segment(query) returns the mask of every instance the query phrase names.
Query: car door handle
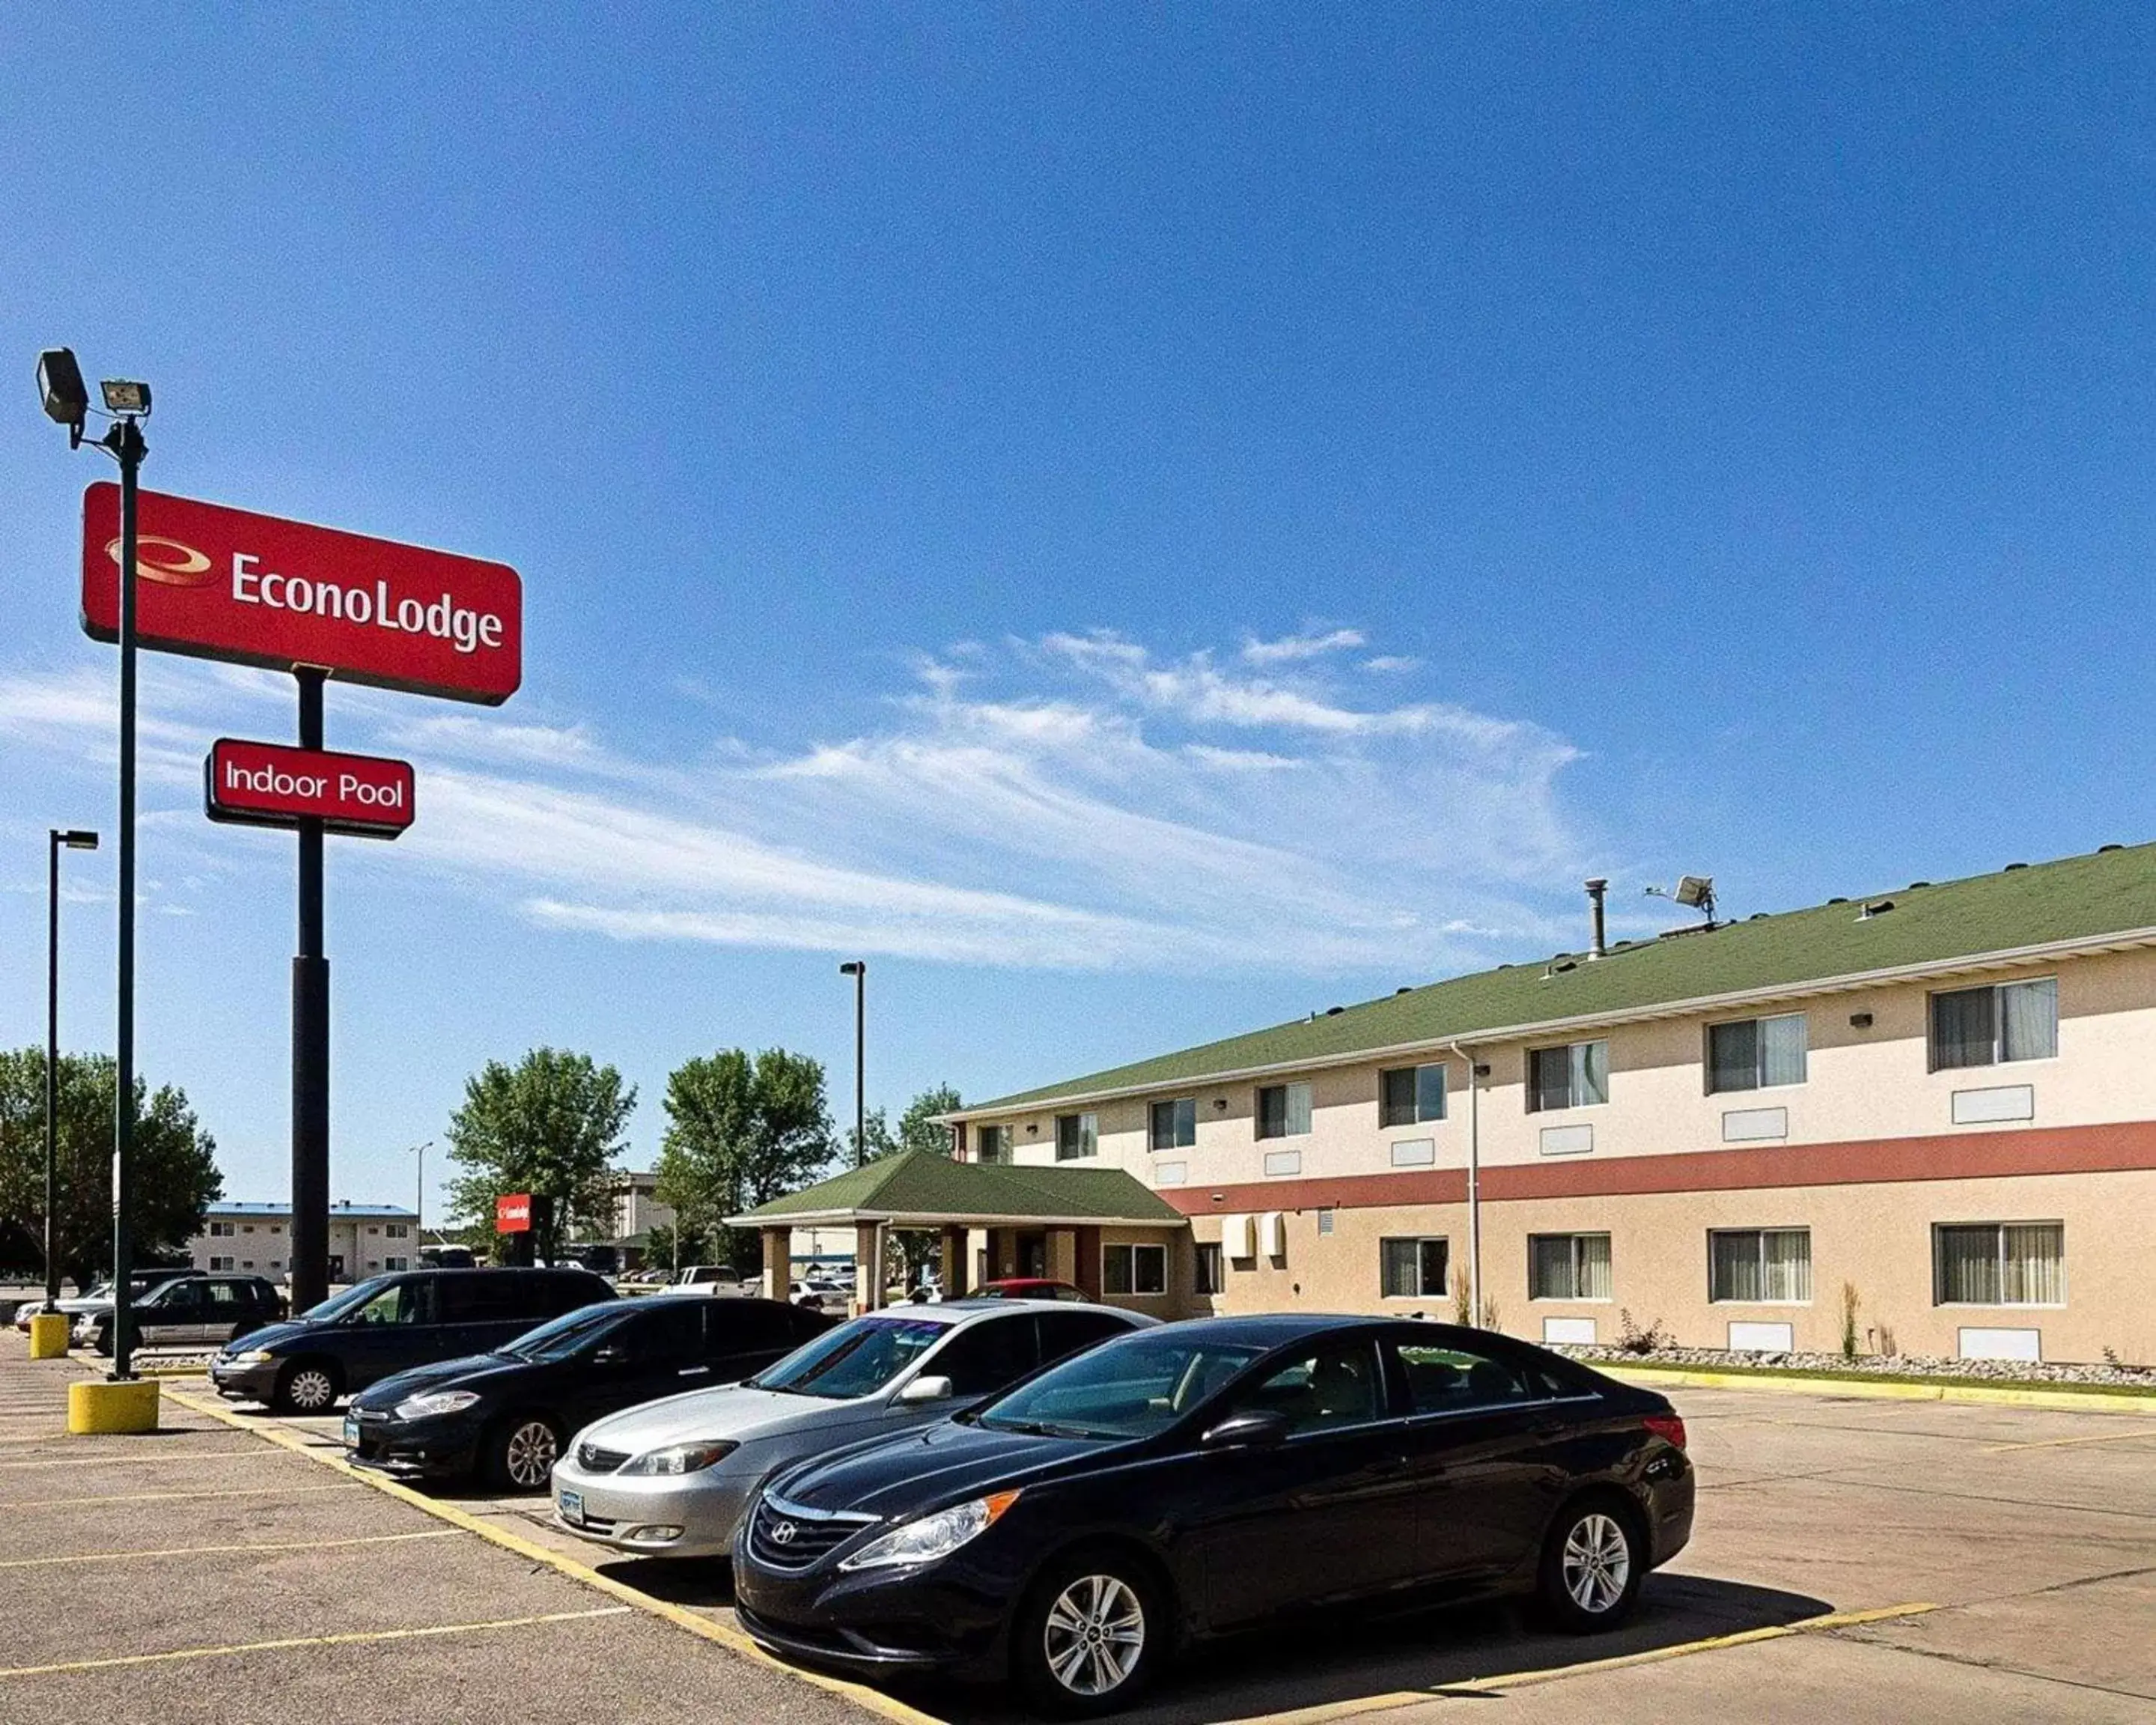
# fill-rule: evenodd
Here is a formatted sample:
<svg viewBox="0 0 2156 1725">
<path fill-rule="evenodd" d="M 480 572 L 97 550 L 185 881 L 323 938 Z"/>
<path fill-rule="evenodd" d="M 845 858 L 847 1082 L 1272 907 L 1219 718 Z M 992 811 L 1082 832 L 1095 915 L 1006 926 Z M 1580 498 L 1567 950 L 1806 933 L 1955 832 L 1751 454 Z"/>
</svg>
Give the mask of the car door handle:
<svg viewBox="0 0 2156 1725">
<path fill-rule="evenodd" d="M 1405 1473 L 1409 1463 L 1404 1456 L 1380 1458 L 1371 1464 L 1368 1471 L 1374 1476 L 1389 1477 Z"/>
<path fill-rule="evenodd" d="M 708 1374 L 711 1368 L 709 1365 L 699 1365 L 680 1369 L 677 1373 L 677 1376 L 686 1377 Z"/>
</svg>

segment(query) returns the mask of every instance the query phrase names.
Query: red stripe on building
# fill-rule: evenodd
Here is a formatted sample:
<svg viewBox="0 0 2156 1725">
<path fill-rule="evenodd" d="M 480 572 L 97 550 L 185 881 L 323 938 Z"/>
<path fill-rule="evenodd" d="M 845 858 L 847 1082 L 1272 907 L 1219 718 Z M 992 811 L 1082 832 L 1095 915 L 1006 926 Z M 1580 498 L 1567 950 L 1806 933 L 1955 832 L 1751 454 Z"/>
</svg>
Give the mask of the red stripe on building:
<svg viewBox="0 0 2156 1725">
<path fill-rule="evenodd" d="M 2156 1169 L 2156 1121 L 1723 1150 L 1546 1163 L 1485 1164 L 1480 1176 L 1485 1202 L 2145 1170 Z M 1185 1215 L 1229 1211 L 1464 1204 L 1467 1193 L 1464 1168 L 1168 1189 L 1158 1194 Z"/>
</svg>

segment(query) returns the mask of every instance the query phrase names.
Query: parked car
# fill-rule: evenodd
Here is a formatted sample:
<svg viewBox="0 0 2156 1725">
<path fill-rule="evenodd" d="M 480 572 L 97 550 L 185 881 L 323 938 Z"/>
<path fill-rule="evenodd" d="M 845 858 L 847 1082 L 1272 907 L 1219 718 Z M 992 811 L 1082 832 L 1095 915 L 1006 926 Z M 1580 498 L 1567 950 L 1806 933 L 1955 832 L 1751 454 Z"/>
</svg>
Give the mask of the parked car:
<svg viewBox="0 0 2156 1725">
<path fill-rule="evenodd" d="M 553 1471 L 557 1521 L 578 1537 L 630 1553 L 665 1557 L 723 1556 L 754 1490 L 771 1470 L 846 1444 L 935 1421 L 1003 1389 L 1041 1364 L 1155 1321 L 1106 1307 L 1076 1311 L 1051 1304 L 949 1302 L 868 1314 L 829 1331 L 741 1386 L 674 1396 L 597 1422 L 582 1430 Z"/>
<path fill-rule="evenodd" d="M 1447 1599 L 1532 1592 L 1563 1630 L 1613 1628 L 1631 1612 L 1644 1574 L 1672 1558 L 1689 1539 L 1695 1492 L 1682 1424 L 1666 1399 L 1540 1349 L 1477 1330 L 1398 1320 L 1279 1315 L 1194 1321 L 1112 1341 L 1045 1372 L 971 1414 L 774 1476 L 737 1537 L 732 1574 L 740 1624 L 765 1645 L 817 1666 L 886 1675 L 933 1669 L 1014 1680 L 1036 1707 L 1063 1714 L 1104 1714 L 1135 1701 L 1178 1643 L 1260 1624 L 1297 1607 L 1379 1597 L 1395 1603 L 1423 1588 Z"/>
<path fill-rule="evenodd" d="M 682 1267 L 675 1276 L 672 1286 L 682 1291 L 706 1293 L 734 1293 L 742 1291 L 742 1280 L 738 1271 L 728 1266 L 699 1265 Z"/>
<path fill-rule="evenodd" d="M 130 1276 L 131 1300 L 137 1302 L 155 1289 L 175 1280 L 206 1276 L 210 1272 L 186 1267 L 133 1271 Z M 94 1285 L 86 1293 L 59 1300 L 49 1309 L 73 1318 L 100 1307 L 110 1308 L 113 1295 L 112 1284 L 108 1281 Z M 42 1295 L 19 1303 L 13 1316 L 14 1325 L 20 1332 L 28 1332 L 30 1318 L 49 1309 Z"/>
<path fill-rule="evenodd" d="M 188 1275 L 165 1280 L 130 1303 L 136 1345 L 147 1348 L 228 1343 L 284 1319 L 287 1302 L 269 1280 L 259 1276 Z M 109 1297 L 103 1304 L 81 1312 L 74 1318 L 72 1334 L 74 1343 L 105 1355 L 113 1352 L 114 1307 Z"/>
<path fill-rule="evenodd" d="M 1070 1301 L 1090 1301 L 1092 1297 L 1073 1284 L 1056 1279 L 1040 1277 L 1011 1277 L 985 1282 L 977 1291 L 976 1297 L 1061 1300 Z"/>
<path fill-rule="evenodd" d="M 468 1269 L 478 1267 L 476 1257 L 470 1248 L 454 1245 L 421 1245 L 419 1253 L 422 1266 L 440 1269 Z"/>
<path fill-rule="evenodd" d="M 829 1318 L 782 1303 L 753 1297 L 721 1301 L 672 1294 L 584 1307 L 511 1340 L 492 1353 L 421 1367 L 387 1378 L 352 1397 L 342 1433 L 352 1461 L 404 1478 L 465 1478 L 478 1475 L 500 1488 L 544 1490 L 566 1435 L 608 1414 L 689 1389 L 733 1384 L 771 1364 L 831 1326 Z"/>
<path fill-rule="evenodd" d="M 834 1315 L 844 1315 L 851 1305 L 853 1295 L 850 1289 L 836 1282 L 817 1278 L 793 1281 L 789 1286 L 789 1299 L 794 1305 Z"/>
<path fill-rule="evenodd" d="M 257 1400 L 287 1412 L 321 1413 L 341 1396 L 412 1368 L 489 1351 L 552 1317 L 616 1296 L 611 1285 L 587 1270 L 503 1268 L 400 1271 L 373 1277 L 316 1306 L 290 1322 L 270 1327 L 218 1353 L 208 1369 L 213 1386 L 227 1398 Z"/>
</svg>

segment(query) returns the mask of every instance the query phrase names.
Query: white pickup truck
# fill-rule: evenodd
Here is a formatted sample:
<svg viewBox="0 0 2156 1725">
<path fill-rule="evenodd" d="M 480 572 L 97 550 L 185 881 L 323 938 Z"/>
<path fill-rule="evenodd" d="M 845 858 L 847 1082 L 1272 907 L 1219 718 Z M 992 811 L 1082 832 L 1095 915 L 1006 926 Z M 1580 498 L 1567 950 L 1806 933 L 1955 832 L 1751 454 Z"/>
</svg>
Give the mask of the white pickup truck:
<svg viewBox="0 0 2156 1725">
<path fill-rule="evenodd" d="M 678 1271 L 669 1289 L 674 1291 L 694 1291 L 713 1295 L 739 1295 L 746 1291 L 740 1274 L 730 1266 L 701 1265 L 684 1266 Z"/>
</svg>

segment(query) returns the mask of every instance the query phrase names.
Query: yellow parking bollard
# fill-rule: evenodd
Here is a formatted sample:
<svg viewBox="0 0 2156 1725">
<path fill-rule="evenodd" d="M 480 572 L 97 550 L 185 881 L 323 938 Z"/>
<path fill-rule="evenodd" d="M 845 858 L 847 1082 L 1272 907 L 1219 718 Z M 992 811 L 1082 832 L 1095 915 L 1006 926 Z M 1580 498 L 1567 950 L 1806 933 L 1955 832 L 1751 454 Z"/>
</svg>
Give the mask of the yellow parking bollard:
<svg viewBox="0 0 2156 1725">
<path fill-rule="evenodd" d="M 77 1381 L 69 1386 L 68 1430 L 70 1435 L 148 1434 L 157 1430 L 160 1402 L 158 1381 L 152 1379 Z"/>
<path fill-rule="evenodd" d="M 68 1351 L 72 1321 L 65 1313 L 35 1313 L 29 1320 L 30 1358 L 34 1360 L 64 1358 Z"/>
</svg>

